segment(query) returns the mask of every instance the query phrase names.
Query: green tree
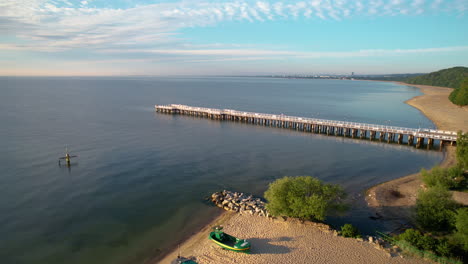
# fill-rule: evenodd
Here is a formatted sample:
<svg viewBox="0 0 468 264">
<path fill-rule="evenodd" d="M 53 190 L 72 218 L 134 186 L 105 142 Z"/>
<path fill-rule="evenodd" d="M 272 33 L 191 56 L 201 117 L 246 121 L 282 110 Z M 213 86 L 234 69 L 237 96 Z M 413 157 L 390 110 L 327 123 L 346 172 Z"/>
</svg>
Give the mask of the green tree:
<svg viewBox="0 0 468 264">
<path fill-rule="evenodd" d="M 457 210 L 457 214 L 455 220 L 455 224 L 456 228 L 455 237 L 458 242 L 465 251 L 468 251 L 468 208 L 464 207 L 466 208 L 461 208 Z"/>
<path fill-rule="evenodd" d="M 466 77 L 461 84 L 460 87 L 452 91 L 450 95 L 449 96 L 450 101 L 455 104 L 461 106 L 468 105 L 468 77 Z"/>
<path fill-rule="evenodd" d="M 340 186 L 331 184 L 324 184 L 319 179 L 309 176 L 290 177 L 286 176 L 271 183 L 264 195 L 268 202 L 266 206 L 272 216 L 286 216 L 304 219 L 324 221 L 328 213 L 333 210 L 339 210 L 343 208 L 343 204 L 341 201 L 345 194 L 343 190 Z"/>
<path fill-rule="evenodd" d="M 458 165 L 462 168 L 460 169 L 467 170 L 468 168 L 468 132 L 467 132 L 463 134 L 460 130 L 458 133 L 456 154 L 458 163 Z"/>
<path fill-rule="evenodd" d="M 457 205 L 452 198 L 450 192 L 441 186 L 436 186 L 424 191 L 419 191 L 416 204 L 416 219 L 418 224 L 424 229 L 430 231 L 449 231 L 453 228 L 454 216 Z"/>
</svg>

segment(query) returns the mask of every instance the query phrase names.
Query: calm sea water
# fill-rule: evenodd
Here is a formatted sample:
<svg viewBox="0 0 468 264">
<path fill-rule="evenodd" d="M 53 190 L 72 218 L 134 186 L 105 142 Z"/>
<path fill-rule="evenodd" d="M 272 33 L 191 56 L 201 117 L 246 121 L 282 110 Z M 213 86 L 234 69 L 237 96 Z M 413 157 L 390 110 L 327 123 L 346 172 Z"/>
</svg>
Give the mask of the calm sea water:
<svg viewBox="0 0 468 264">
<path fill-rule="evenodd" d="M 220 211 L 203 200 L 217 190 L 226 189 L 262 195 L 269 182 L 286 175 L 313 175 L 327 182 L 341 184 L 356 201 L 352 210 L 345 216 L 328 218 L 332 224 L 354 223 L 366 232 L 385 228 L 384 224 L 368 219 L 369 213 L 362 201 L 362 192 L 370 186 L 430 167 L 442 160 L 442 154 L 435 151 L 422 151 L 407 147 L 338 138 L 260 126 L 154 113 L 153 105 L 171 103 L 363 122 L 411 127 L 435 127 L 432 123 L 419 112 L 402 102 L 420 93 L 415 88 L 388 83 L 359 81 L 238 78 L 17 78 L 1 77 L 0 82 L 0 263 L 140 263 L 167 250 L 185 236 L 195 231 Z M 58 167 L 57 158 L 64 155 L 65 147 L 78 156 L 70 169 Z"/>
</svg>

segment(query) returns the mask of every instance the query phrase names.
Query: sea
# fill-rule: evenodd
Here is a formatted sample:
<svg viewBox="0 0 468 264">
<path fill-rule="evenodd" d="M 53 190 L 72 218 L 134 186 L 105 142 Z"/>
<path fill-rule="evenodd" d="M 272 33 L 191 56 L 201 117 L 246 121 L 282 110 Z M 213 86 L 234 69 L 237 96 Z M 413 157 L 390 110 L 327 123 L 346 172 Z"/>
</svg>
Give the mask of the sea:
<svg viewBox="0 0 468 264">
<path fill-rule="evenodd" d="M 327 183 L 340 184 L 348 193 L 350 209 L 346 214 L 328 216 L 326 222 L 337 227 L 346 223 L 354 224 L 365 234 L 388 230 L 384 222 L 368 218 L 374 214 L 364 203 L 365 190 L 371 186 L 431 167 L 443 160 L 443 153 L 438 151 L 418 150 L 413 147 L 337 137 L 249 124 L 158 113 L 154 111 L 154 104 L 178 104 L 327 119 L 416 128 L 435 128 L 434 124 L 416 109 L 403 102 L 421 94 L 417 88 L 386 82 L 246 77 L 0 77 L 0 262 L 4 264 L 95 264 L 148 263 L 164 254 L 205 225 L 222 211 L 205 200 L 211 193 L 225 189 L 262 197 L 269 183 L 284 176 L 312 175 Z M 74 157 L 70 167 L 58 163 L 58 158 L 64 156 L 67 149 Z"/>
</svg>

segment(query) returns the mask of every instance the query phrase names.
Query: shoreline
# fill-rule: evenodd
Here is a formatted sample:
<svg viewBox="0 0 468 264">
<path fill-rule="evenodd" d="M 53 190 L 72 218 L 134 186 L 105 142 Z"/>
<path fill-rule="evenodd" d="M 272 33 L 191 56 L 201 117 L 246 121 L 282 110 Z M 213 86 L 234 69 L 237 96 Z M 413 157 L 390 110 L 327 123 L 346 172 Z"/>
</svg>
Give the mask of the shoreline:
<svg viewBox="0 0 468 264">
<path fill-rule="evenodd" d="M 420 187 L 419 173 L 408 175 L 396 179 L 373 186 L 366 191 L 366 201 L 369 207 L 373 208 L 386 218 L 399 217 L 409 218 L 411 205 L 415 203 L 415 199 L 417 191 Z M 448 99 L 448 95 L 453 89 L 451 88 L 408 84 L 400 82 L 392 82 L 401 85 L 410 86 L 418 88 L 423 94 L 412 98 L 403 102 L 417 109 L 435 124 L 438 129 L 447 130 L 454 130 L 453 127 L 457 127 L 464 114 L 468 114 L 468 107 L 459 107 L 452 104 Z M 216 263 L 216 258 L 220 257 L 219 250 L 208 243 L 207 235 L 211 229 L 211 226 L 222 225 L 232 226 L 232 222 L 236 222 L 243 223 L 252 221 L 234 213 L 224 211 L 193 235 L 192 235 L 180 245 L 180 252 L 183 257 L 191 257 L 195 254 L 202 258 L 208 263 Z M 450 166 L 456 163 L 455 152 L 455 147 L 444 147 L 445 151 L 444 156 L 440 164 L 442 166 Z M 166 254 L 160 256 L 151 263 L 169 263 L 176 258 L 179 253 L 177 247 Z M 255 222 L 264 222 L 263 225 L 267 225 L 275 222 L 281 226 L 285 225 L 287 221 L 282 222 L 258 217 Z M 246 258 L 242 255 L 233 255 L 228 252 L 221 252 L 237 260 Z M 454 111 L 459 112 L 453 123 L 453 118 L 448 121 L 443 121 Z M 399 262 L 404 259 L 396 258 L 390 258 L 381 263 Z M 468 132 L 468 122 L 464 121 L 461 129 Z M 440 103 L 439 107 L 432 109 L 434 100 Z M 201 248 L 208 247 L 215 253 L 208 253 Z M 411 259 L 410 262 L 426 262 L 419 259 Z M 338 259 L 339 262 L 349 262 L 349 259 Z M 341 237 L 333 237 L 333 239 L 339 240 L 346 239 Z M 372 252 L 380 262 L 378 253 Z M 339 250 L 345 251 L 350 249 L 339 247 Z M 297 223 L 289 223 L 288 226 L 297 225 Z M 450 109 L 443 109 L 448 106 Z M 347 239 L 347 243 L 352 239 Z M 315 229 L 319 229 L 315 227 L 311 228 Z M 234 234 L 241 236 L 241 234 Z"/>
<path fill-rule="evenodd" d="M 369 207 L 373 208 L 378 214 L 387 219 L 401 218 L 412 219 L 411 208 L 415 206 L 417 191 L 422 187 L 422 181 L 418 172 L 376 185 L 366 190 L 366 201 Z M 453 88 L 423 85 L 408 84 L 401 82 L 391 82 L 398 84 L 418 88 L 423 94 L 410 99 L 404 102 L 417 109 L 424 115 L 434 123 L 439 130 L 443 130 L 456 131 L 461 130 L 467 133 L 468 129 L 468 119 L 464 117 L 468 115 L 468 106 L 461 107 L 454 105 L 449 101 L 448 97 Z M 438 166 L 445 168 L 452 166 L 456 164 L 456 147 L 452 146 L 444 146 L 444 156 Z M 467 204 L 467 196 L 459 192 L 452 192 L 455 200 L 460 203 Z"/>
<path fill-rule="evenodd" d="M 180 243 L 178 247 L 170 249 L 166 254 L 162 254 L 155 258 L 150 261 L 144 263 L 171 263 L 172 260 L 176 259 L 179 254 L 184 257 L 188 258 L 192 256 L 191 254 L 188 254 L 188 252 L 193 252 L 194 248 L 202 241 L 207 239 L 207 235 L 211 230 L 211 226 L 222 225 L 231 219 L 236 213 L 226 211 L 222 211 L 220 214 L 212 219 L 205 225 L 200 229 L 191 235 L 187 236 L 187 239 L 181 243 Z"/>
</svg>

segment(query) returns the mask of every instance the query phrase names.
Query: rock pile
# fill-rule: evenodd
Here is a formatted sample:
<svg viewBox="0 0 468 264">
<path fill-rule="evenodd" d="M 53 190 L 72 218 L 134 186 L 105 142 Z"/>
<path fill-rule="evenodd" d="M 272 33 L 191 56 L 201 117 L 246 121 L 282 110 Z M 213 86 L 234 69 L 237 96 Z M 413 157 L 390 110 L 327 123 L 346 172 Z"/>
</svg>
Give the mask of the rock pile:
<svg viewBox="0 0 468 264">
<path fill-rule="evenodd" d="M 251 194 L 248 196 L 242 193 L 240 193 L 223 190 L 222 192 L 216 192 L 211 195 L 211 199 L 215 204 L 215 205 L 228 211 L 234 211 L 243 214 L 257 215 L 262 216 L 269 217 L 269 213 L 267 211 L 265 207 L 265 203 L 259 198 L 253 198 Z"/>
</svg>

